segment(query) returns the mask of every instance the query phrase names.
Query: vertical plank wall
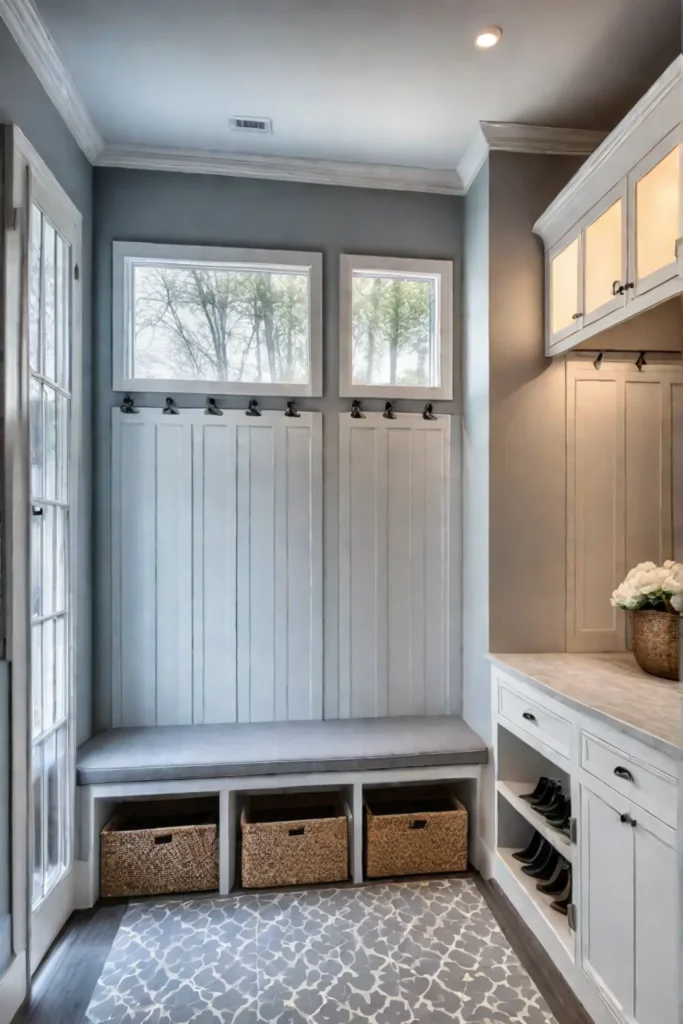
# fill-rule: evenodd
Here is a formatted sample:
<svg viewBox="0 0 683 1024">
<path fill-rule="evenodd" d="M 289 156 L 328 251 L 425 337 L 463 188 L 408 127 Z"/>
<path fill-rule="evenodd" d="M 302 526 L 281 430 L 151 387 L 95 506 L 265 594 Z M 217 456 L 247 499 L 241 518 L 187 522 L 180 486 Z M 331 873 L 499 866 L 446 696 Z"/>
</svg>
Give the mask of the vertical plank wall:
<svg viewBox="0 0 683 1024">
<path fill-rule="evenodd" d="M 405 715 L 443 714 L 448 712 L 449 636 L 449 512 L 450 416 L 441 416 L 430 422 L 420 415 L 400 414 L 394 421 L 376 413 L 366 413 L 363 419 L 352 419 L 347 412 L 339 418 L 340 506 L 340 542 L 339 671 L 340 717 L 371 717 Z"/>
<path fill-rule="evenodd" d="M 683 370 L 676 363 L 647 364 L 639 371 L 632 362 L 612 361 L 607 357 L 598 370 L 589 359 L 567 360 L 567 452 L 568 456 L 567 519 L 568 536 L 567 553 L 568 603 L 567 610 L 567 651 L 595 651 L 624 650 L 627 644 L 625 616 L 610 606 L 610 594 L 634 565 L 647 560 L 660 562 L 683 554 L 683 470 Z"/>
<path fill-rule="evenodd" d="M 134 416 L 113 411 L 112 544 L 113 585 L 112 716 L 114 726 L 263 721 L 322 718 L 322 425 L 320 413 L 303 413 L 295 420 L 273 412 L 249 419 L 240 411 L 213 418 L 198 410 L 183 410 L 175 417 L 156 409 L 144 409 Z"/>
</svg>

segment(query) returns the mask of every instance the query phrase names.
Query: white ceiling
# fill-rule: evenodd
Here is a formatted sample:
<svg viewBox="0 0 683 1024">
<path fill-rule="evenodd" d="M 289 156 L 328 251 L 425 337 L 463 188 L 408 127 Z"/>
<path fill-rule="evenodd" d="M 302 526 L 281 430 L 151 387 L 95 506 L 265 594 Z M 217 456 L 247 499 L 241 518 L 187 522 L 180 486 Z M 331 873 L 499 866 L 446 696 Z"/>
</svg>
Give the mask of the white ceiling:
<svg viewBox="0 0 683 1024">
<path fill-rule="evenodd" d="M 136 144 L 432 168 L 456 168 L 480 120 L 610 129 L 681 50 L 681 0 L 123 0 L 37 0 L 38 7 L 105 142 Z M 228 131 L 230 115 L 262 115 L 273 119 L 274 133 L 264 137 Z M 478 51 L 472 44 L 477 31 L 489 23 L 503 26 L 503 41 L 492 51 Z"/>
</svg>

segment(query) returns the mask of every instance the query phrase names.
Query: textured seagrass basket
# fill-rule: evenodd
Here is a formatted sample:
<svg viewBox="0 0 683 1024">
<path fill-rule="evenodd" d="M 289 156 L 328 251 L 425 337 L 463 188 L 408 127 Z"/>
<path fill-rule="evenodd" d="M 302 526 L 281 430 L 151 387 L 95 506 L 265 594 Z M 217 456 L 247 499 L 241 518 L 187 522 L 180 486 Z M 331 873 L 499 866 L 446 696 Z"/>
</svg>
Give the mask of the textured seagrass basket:
<svg viewBox="0 0 683 1024">
<path fill-rule="evenodd" d="M 366 871 L 369 878 L 446 873 L 466 870 L 468 854 L 468 811 L 451 793 L 435 790 L 416 791 L 389 789 L 367 794 L 365 810 L 366 826 Z"/>
<path fill-rule="evenodd" d="M 631 640 L 632 650 L 637 663 L 645 672 L 665 679 L 679 681 L 680 615 L 656 610 L 642 610 L 631 612 Z"/>
<path fill-rule="evenodd" d="M 106 897 L 121 897 L 214 890 L 218 888 L 218 847 L 216 813 L 210 805 L 189 808 L 187 801 L 161 801 L 154 804 L 131 804 L 120 809 L 101 832 L 101 896 Z"/>
<path fill-rule="evenodd" d="M 344 881 L 348 879 L 348 819 L 338 794 L 323 793 L 249 798 L 241 817 L 242 851 L 241 867 L 243 888 L 263 888 L 298 885 L 308 885 Z"/>
</svg>

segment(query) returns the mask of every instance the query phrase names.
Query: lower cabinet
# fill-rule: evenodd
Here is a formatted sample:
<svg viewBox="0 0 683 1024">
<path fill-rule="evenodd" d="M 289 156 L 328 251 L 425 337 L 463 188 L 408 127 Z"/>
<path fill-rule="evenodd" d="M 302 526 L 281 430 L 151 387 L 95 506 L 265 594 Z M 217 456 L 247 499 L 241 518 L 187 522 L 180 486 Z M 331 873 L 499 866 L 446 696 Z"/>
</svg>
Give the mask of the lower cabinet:
<svg viewBox="0 0 683 1024">
<path fill-rule="evenodd" d="M 678 885 L 675 831 L 619 794 L 597 781 L 581 784 L 581 966 L 594 985 L 620 1018 L 643 1024 L 677 1024 L 677 957 Z"/>
</svg>

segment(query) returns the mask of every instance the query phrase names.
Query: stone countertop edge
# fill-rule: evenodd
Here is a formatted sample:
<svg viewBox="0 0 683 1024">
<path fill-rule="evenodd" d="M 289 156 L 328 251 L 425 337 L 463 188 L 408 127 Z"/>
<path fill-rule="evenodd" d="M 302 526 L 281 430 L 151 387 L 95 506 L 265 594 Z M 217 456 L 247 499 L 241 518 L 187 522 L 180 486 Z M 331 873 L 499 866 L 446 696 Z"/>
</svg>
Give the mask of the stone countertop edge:
<svg viewBox="0 0 683 1024">
<path fill-rule="evenodd" d="M 486 656 L 490 662 L 503 670 L 518 681 L 529 685 L 567 706 L 585 713 L 622 733 L 626 734 L 678 761 L 681 756 L 681 747 L 664 738 L 617 717 L 590 704 L 586 704 L 555 689 L 549 684 L 523 672 L 506 661 L 504 655 L 490 653 Z M 679 685 L 672 681 L 671 687 Z M 581 657 L 588 657 L 591 655 L 581 655 Z"/>
</svg>

